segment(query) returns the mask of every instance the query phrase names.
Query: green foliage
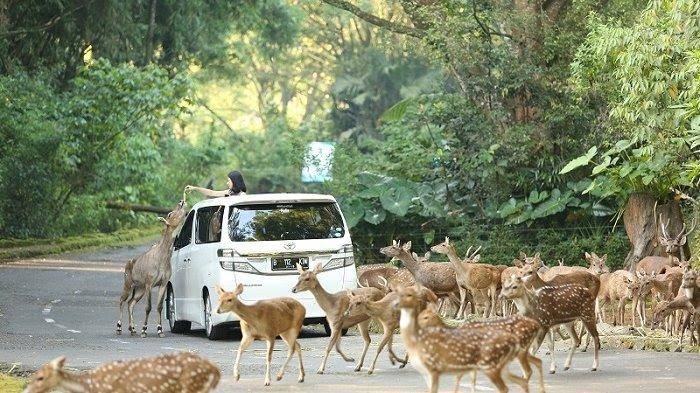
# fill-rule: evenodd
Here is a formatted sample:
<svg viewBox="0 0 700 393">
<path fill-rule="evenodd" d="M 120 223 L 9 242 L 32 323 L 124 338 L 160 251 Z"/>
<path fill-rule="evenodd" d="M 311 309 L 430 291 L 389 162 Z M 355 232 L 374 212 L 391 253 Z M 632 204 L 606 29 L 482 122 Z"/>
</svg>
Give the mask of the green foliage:
<svg viewBox="0 0 700 393">
<path fill-rule="evenodd" d="M 573 80 L 583 100 L 603 100 L 608 108 L 608 114 L 600 124 L 609 134 L 603 144 L 607 150 L 597 161 L 580 157 L 570 162 L 566 167 L 571 169 L 591 163 L 596 164 L 591 173 L 594 182 L 585 191 L 600 197 L 617 197 L 624 201 L 630 193 L 644 191 L 665 199 L 671 188 L 692 187 L 698 180 L 697 164 L 699 156 L 691 150 L 697 148 L 697 129 L 700 122 L 700 80 L 697 76 L 700 69 L 700 57 L 696 49 L 700 46 L 700 25 L 691 21 L 700 20 L 700 4 L 691 0 L 679 1 L 654 1 L 635 24 L 629 27 L 605 23 L 595 18 L 590 19 L 591 32 L 577 53 L 576 61 L 572 63 Z"/>
</svg>

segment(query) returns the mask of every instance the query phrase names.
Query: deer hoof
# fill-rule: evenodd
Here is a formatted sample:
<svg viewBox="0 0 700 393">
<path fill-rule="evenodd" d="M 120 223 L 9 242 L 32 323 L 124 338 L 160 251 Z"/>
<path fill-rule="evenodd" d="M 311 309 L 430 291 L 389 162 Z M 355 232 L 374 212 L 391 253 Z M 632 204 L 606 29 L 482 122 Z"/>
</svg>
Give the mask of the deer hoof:
<svg viewBox="0 0 700 393">
<path fill-rule="evenodd" d="M 146 338 L 147 337 L 147 333 L 145 332 L 141 332 L 140 336 L 143 338 Z"/>
<path fill-rule="evenodd" d="M 368 375 L 372 375 L 373 374 L 373 370 L 371 369 L 369 370 L 368 371 Z"/>
<path fill-rule="evenodd" d="M 320 368 L 317 372 L 317 374 L 324 374 L 324 371 L 321 369 Z"/>
<path fill-rule="evenodd" d="M 362 371 L 361 370 L 362 366 L 356 366 L 354 370 L 356 372 Z"/>
<path fill-rule="evenodd" d="M 158 333 L 158 337 L 160 338 L 164 338 L 165 336 L 163 332 L 162 331 Z"/>
<path fill-rule="evenodd" d="M 564 369 L 564 371 L 566 371 L 570 369 L 570 367 L 569 366 L 565 366 Z"/>
<path fill-rule="evenodd" d="M 268 381 L 267 380 L 264 384 L 264 386 L 270 386 L 270 382 Z"/>
<path fill-rule="evenodd" d="M 549 370 L 549 374 L 555 374 L 555 370 Z"/>
<path fill-rule="evenodd" d="M 239 381 L 240 379 L 240 375 L 241 374 L 238 373 L 234 374 L 234 379 L 235 381 Z"/>
<path fill-rule="evenodd" d="M 303 383 L 304 381 L 304 377 L 299 377 L 298 382 L 299 383 Z"/>
</svg>

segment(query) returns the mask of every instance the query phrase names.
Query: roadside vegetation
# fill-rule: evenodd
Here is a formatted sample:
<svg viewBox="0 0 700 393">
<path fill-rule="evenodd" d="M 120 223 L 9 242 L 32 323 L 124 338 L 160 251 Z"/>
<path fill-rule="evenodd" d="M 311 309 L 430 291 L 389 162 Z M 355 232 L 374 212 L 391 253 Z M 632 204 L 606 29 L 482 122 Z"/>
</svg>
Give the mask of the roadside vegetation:
<svg viewBox="0 0 700 393">
<path fill-rule="evenodd" d="M 474 1 L 302 0 L 151 2 L 151 8 L 135 1 L 72 2 L 51 0 L 0 6 L 0 96 L 0 236 L 3 250 L 50 246 L 51 253 L 67 243 L 85 244 L 80 235 L 147 227 L 154 219 L 148 214 L 106 208 L 109 201 L 170 207 L 179 200 L 185 184 L 225 189 L 225 174 L 234 168 L 243 171 L 251 192 L 322 192 L 336 195 L 352 228 L 359 263 L 386 261 L 376 250 L 395 239 L 412 240 L 416 251 L 423 251 L 446 235 L 455 240 L 460 253 L 473 245 L 482 247 L 483 260 L 509 264 L 519 251 L 540 252 L 549 264 L 562 257 L 568 264 L 582 264 L 585 250 L 609 255 L 611 268 L 626 266 L 658 250 L 649 237 L 659 212 L 669 219 L 673 233 L 700 216 L 692 201 L 700 198 L 700 26 L 700 4 L 691 0 L 615 1 L 579 0 L 512 2 Z M 333 181 L 319 184 L 301 183 L 300 175 L 308 141 L 334 141 Z M 690 238 L 690 255 L 700 255 L 698 230 Z"/>
</svg>

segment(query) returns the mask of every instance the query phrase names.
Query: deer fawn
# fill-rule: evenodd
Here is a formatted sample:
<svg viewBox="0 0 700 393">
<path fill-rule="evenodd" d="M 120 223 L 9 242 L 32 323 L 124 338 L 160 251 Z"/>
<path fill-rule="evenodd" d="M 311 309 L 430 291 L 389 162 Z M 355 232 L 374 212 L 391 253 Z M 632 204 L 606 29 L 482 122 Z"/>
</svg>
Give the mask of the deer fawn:
<svg viewBox="0 0 700 393">
<path fill-rule="evenodd" d="M 384 347 L 388 344 L 389 359 L 393 366 L 396 362 L 401 363 L 399 368 L 403 368 L 407 364 L 407 359 L 400 359 L 394 352 L 392 347 L 394 331 L 399 325 L 399 312 L 392 307 L 392 303 L 397 300 L 398 295 L 394 292 L 390 292 L 380 300 L 373 302 L 368 294 L 354 295 L 350 289 L 346 289 L 349 299 L 349 305 L 345 314 L 346 318 L 353 314 L 366 314 L 380 322 L 383 329 L 383 335 L 378 347 L 377 352 L 368 371 L 368 374 L 373 374 L 377 360 Z"/>
<path fill-rule="evenodd" d="M 622 270 L 618 270 L 609 274 L 605 274 L 601 276 L 601 289 L 598 296 L 600 301 L 599 305 L 600 319 L 604 321 L 605 313 L 603 307 L 609 302 L 613 303 L 618 302 L 616 310 L 613 310 L 613 324 L 617 325 L 619 320 L 619 324 L 624 324 L 625 305 L 628 300 L 636 304 L 635 300 L 639 290 L 639 282 L 635 274 Z M 634 319 L 634 309 L 632 313 Z"/>
<path fill-rule="evenodd" d="M 513 300 L 521 314 L 536 320 L 543 327 L 534 346 L 539 347 L 547 331 L 556 325 L 567 324 L 580 319 L 588 332 L 594 339 L 594 358 L 591 370 L 596 371 L 598 367 L 598 353 L 600 345 L 595 316 L 595 298 L 587 288 L 576 284 L 569 284 L 557 286 L 546 286 L 533 291 L 526 289 L 521 278 L 513 276 L 505 283 L 500 296 Z M 553 342 L 550 342 L 550 352 L 551 356 L 550 373 L 554 373 L 556 369 L 554 355 Z M 575 349 L 573 345 L 565 363 L 565 369 L 569 369 Z M 578 339 L 575 334 L 571 336 L 577 343 Z"/>
<path fill-rule="evenodd" d="M 191 353 L 180 353 L 126 361 L 119 361 L 106 363 L 93 370 L 80 374 L 63 370 L 67 360 L 63 356 L 53 360 L 45 365 L 35 373 L 23 393 L 42 393 L 57 390 L 69 393 L 100 392 L 129 393 L 151 392 L 168 393 L 204 393 L 212 391 L 218 384 L 220 377 L 219 369 L 213 364 L 207 360 Z"/>
<path fill-rule="evenodd" d="M 234 312 L 240 319 L 240 324 L 242 335 L 234 366 L 234 377 L 237 382 L 240 378 L 240 361 L 244 350 L 248 348 L 255 339 L 264 339 L 267 343 L 267 354 L 266 361 L 265 386 L 270 386 L 270 366 L 275 340 L 278 334 L 289 347 L 287 358 L 276 377 L 278 381 L 282 379 L 285 370 L 295 351 L 298 353 L 300 370 L 298 381 L 304 382 L 304 371 L 301 350 L 297 338 L 302 327 L 306 312 L 302 304 L 293 298 L 275 298 L 258 301 L 248 306 L 238 299 L 244 289 L 243 284 L 239 283 L 233 292 L 226 292 L 217 286 L 216 288 L 219 298 L 217 313 Z"/>
<path fill-rule="evenodd" d="M 507 392 L 508 388 L 503 379 L 515 382 L 527 391 L 527 380 L 512 374 L 505 368 L 516 356 L 520 350 L 518 331 L 508 332 L 497 329 L 455 329 L 438 326 L 419 328 L 417 319 L 421 302 L 418 288 L 413 287 L 397 288 L 398 300 L 394 305 L 400 309 L 400 323 L 401 335 L 414 367 L 425 377 L 431 393 L 438 392 L 439 378 L 442 374 L 449 373 L 460 375 L 476 370 L 482 370 L 496 386 L 499 392 Z"/>
<path fill-rule="evenodd" d="M 312 293 L 319 305 L 324 311 L 331 329 L 331 336 L 325 351 L 325 355 L 317 373 L 323 374 L 331 348 L 335 347 L 336 352 L 347 362 L 355 361 L 343 353 L 340 348 L 341 330 L 357 325 L 364 341 L 362 354 L 356 366 L 355 371 L 361 370 L 371 340 L 369 335 L 368 326 L 370 317 L 366 314 L 356 314 L 345 316 L 345 312 L 348 308 L 349 302 L 349 297 L 346 291 L 342 291 L 332 294 L 327 292 L 320 284 L 317 277 L 323 271 L 320 262 L 314 269 L 304 271 L 301 265 L 297 264 L 297 269 L 299 276 L 297 284 L 293 287 L 292 292 L 296 293 L 308 290 Z M 367 294 L 372 301 L 380 300 L 383 296 L 383 292 L 375 288 L 367 287 L 353 290 L 353 294 Z"/>
</svg>

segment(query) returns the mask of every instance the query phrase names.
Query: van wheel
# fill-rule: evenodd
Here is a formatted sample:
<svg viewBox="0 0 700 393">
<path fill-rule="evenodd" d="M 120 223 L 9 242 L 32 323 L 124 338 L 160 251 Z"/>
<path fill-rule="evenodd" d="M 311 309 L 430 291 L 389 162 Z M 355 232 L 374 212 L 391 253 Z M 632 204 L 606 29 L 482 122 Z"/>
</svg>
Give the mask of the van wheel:
<svg viewBox="0 0 700 393">
<path fill-rule="evenodd" d="M 324 319 L 323 324 L 326 335 L 327 336 L 331 336 L 331 330 L 330 325 L 327 320 Z M 341 336 L 346 336 L 349 329 L 347 327 L 346 329 L 342 329 L 341 334 Z"/>
<path fill-rule="evenodd" d="M 212 310 L 210 297 L 206 293 L 203 300 L 204 302 L 204 325 L 206 334 L 209 340 L 219 340 L 225 337 L 226 331 L 223 327 L 217 326 L 213 326 L 211 319 Z"/>
<path fill-rule="evenodd" d="M 166 300 L 166 316 L 169 324 L 170 332 L 177 334 L 182 334 L 190 332 L 191 328 L 191 321 L 180 321 L 176 320 L 174 293 L 171 286 L 169 286 L 167 291 Z"/>
</svg>

